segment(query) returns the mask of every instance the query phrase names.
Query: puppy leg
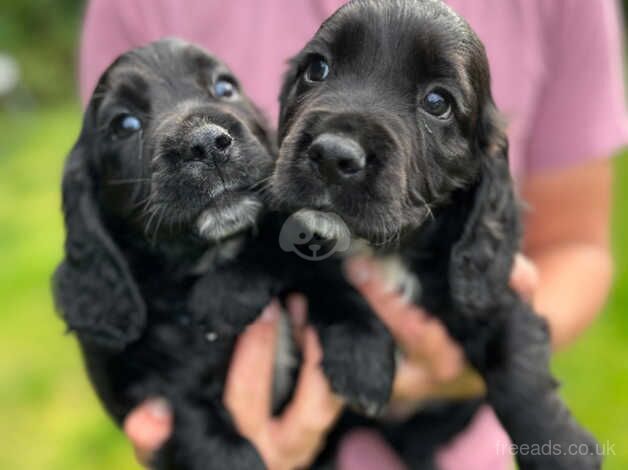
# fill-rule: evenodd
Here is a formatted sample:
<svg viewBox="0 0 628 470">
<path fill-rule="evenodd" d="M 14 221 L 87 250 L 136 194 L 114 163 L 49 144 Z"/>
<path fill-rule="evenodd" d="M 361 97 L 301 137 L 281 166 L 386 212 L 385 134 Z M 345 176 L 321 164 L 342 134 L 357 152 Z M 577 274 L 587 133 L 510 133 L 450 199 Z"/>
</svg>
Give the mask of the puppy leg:
<svg viewBox="0 0 628 470">
<path fill-rule="evenodd" d="M 204 400 L 193 403 L 189 400 L 185 402 L 178 401 L 179 405 L 174 410 L 175 422 L 173 434 L 155 457 L 151 467 L 160 470 L 262 470 L 266 468 L 258 452 L 250 442 L 238 434 L 227 412 L 222 405 Z"/>
<path fill-rule="evenodd" d="M 347 400 L 348 404 L 360 412 L 370 416 L 378 414 L 388 402 L 391 393 L 395 370 L 395 348 L 393 338 L 366 302 L 343 278 L 339 277 L 333 282 L 321 278 L 302 289 L 308 298 L 309 312 L 309 319 L 318 332 L 323 350 L 322 366 L 331 383 L 333 390 Z"/>
</svg>

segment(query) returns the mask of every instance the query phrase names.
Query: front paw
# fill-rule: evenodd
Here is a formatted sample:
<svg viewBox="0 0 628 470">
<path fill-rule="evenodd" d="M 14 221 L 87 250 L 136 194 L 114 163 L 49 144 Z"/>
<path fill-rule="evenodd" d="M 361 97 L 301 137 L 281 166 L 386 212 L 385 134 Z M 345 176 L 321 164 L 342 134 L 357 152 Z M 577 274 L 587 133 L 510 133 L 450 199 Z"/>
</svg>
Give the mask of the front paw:
<svg viewBox="0 0 628 470">
<path fill-rule="evenodd" d="M 346 399 L 348 405 L 358 412 L 372 417 L 378 415 L 387 404 L 390 398 L 395 371 L 395 362 L 394 355 L 395 349 L 393 340 L 385 330 L 364 329 L 360 326 L 352 328 L 348 325 L 330 325 L 320 332 L 323 351 L 322 367 L 331 384 L 333 391 Z"/>
</svg>

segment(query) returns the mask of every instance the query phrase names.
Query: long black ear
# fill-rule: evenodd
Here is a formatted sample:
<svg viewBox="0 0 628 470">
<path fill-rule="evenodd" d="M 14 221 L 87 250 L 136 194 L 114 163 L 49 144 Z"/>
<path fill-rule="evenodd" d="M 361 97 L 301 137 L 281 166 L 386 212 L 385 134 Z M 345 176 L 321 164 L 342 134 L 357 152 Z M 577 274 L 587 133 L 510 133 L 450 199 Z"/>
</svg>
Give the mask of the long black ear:
<svg viewBox="0 0 628 470">
<path fill-rule="evenodd" d="M 471 209 L 463 229 L 462 235 L 452 248 L 449 277 L 454 300 L 462 313 L 471 316 L 477 315 L 479 311 L 489 313 L 498 305 L 501 293 L 507 288 L 514 257 L 519 246 L 521 236 L 520 207 L 515 192 L 508 165 L 508 144 L 503 125 L 492 100 L 488 98 L 479 122 L 476 134 L 475 151 L 480 161 L 480 174 L 478 182 L 467 195 L 471 202 Z"/>
<path fill-rule="evenodd" d="M 65 246 L 65 258 L 58 267 L 53 277 L 53 291 L 56 304 L 69 328 L 78 332 L 82 340 L 110 348 L 122 348 L 140 336 L 146 322 L 146 307 L 125 260 L 103 225 L 101 211 L 96 201 L 97 177 L 97 163 L 89 156 L 95 142 L 96 130 L 93 118 L 93 103 L 87 110 L 80 138 L 68 157 L 65 167 L 62 188 L 64 218 L 67 232 Z"/>
</svg>

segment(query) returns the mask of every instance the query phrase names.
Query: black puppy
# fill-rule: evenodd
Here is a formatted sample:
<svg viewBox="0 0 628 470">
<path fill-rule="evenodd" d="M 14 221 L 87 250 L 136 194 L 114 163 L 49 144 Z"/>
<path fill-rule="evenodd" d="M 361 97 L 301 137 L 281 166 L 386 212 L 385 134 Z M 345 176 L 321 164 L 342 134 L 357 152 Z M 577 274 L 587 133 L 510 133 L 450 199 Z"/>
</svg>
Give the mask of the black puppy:
<svg viewBox="0 0 628 470">
<path fill-rule="evenodd" d="M 324 221 L 326 236 L 333 221 L 320 216 L 320 211 L 338 213 L 356 237 L 366 239 L 380 258 L 392 258 L 403 273 L 412 299 L 442 320 L 464 349 L 471 364 L 482 374 L 487 386 L 487 399 L 516 445 L 559 444 L 560 453 L 521 452 L 517 458 L 521 469 L 592 469 L 601 466 L 594 439 L 574 421 L 558 394 L 549 368 L 550 348 L 547 324 L 507 284 L 521 232 L 519 209 L 508 170 L 507 141 L 491 96 L 488 61 L 482 44 L 467 23 L 439 0 L 356 0 L 336 11 L 292 62 L 282 89 L 279 134 L 280 152 L 271 186 L 279 207 L 299 212 L 301 220 L 316 231 Z M 447 424 L 447 412 L 427 427 L 418 414 L 404 427 L 386 426 L 398 449 L 413 468 L 422 468 L 430 458 L 421 441 L 432 442 Z"/>
<path fill-rule="evenodd" d="M 324 365 L 337 390 L 358 406 L 379 409 L 388 399 L 392 379 L 393 345 L 391 339 L 357 293 L 344 281 L 338 262 L 310 263 L 280 248 L 280 238 L 286 243 L 299 237 L 300 228 L 287 223 L 280 235 L 282 219 L 275 215 L 262 216 L 262 202 L 256 190 L 272 174 L 273 146 L 261 115 L 239 89 L 236 79 L 223 63 L 198 48 L 177 40 L 163 40 L 124 54 L 102 75 L 86 111 L 81 134 L 67 161 L 63 181 L 63 206 L 67 231 L 65 259 L 54 274 L 54 297 L 70 330 L 77 332 L 91 380 L 105 406 L 119 424 L 131 409 L 150 396 L 164 396 L 173 407 L 175 422 L 173 435 L 157 455 L 154 464 L 159 469 L 253 469 L 265 467 L 254 447 L 237 433 L 221 401 L 225 376 L 235 337 L 273 297 L 294 288 L 310 298 L 310 319 L 323 339 Z M 360 378 L 374 375 L 381 365 L 387 372 L 376 385 Z M 363 337 L 369 346 L 367 354 L 354 355 Z M 346 340 L 350 326 L 353 339 Z"/>
</svg>

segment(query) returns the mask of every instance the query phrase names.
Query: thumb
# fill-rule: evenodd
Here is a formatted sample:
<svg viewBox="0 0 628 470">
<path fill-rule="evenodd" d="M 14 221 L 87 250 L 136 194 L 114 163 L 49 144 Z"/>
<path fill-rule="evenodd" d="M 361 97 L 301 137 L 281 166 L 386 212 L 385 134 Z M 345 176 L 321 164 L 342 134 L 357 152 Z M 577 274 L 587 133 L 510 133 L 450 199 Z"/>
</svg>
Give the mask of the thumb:
<svg viewBox="0 0 628 470">
<path fill-rule="evenodd" d="M 125 419 L 123 428 L 125 433 L 130 440 L 134 448 L 139 461 L 144 464 L 148 464 L 153 453 L 161 447 L 171 434 L 173 422 L 172 410 L 167 401 L 161 398 L 155 398 L 146 401 L 130 413 Z"/>
<path fill-rule="evenodd" d="M 510 280 L 510 286 L 527 300 L 531 301 L 533 298 L 539 284 L 539 273 L 534 263 L 528 258 L 520 253 L 518 253 L 515 257 Z"/>
</svg>

